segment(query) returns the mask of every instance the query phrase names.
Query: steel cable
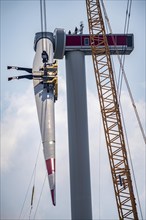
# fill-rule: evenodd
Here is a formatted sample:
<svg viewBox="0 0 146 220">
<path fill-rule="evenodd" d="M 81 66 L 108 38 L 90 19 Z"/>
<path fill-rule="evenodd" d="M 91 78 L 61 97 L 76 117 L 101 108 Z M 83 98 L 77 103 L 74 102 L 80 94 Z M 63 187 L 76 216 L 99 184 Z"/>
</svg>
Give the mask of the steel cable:
<svg viewBox="0 0 146 220">
<path fill-rule="evenodd" d="M 32 192 L 31 201 L 31 205 L 29 214 L 29 218 L 30 220 L 31 213 L 33 206 L 34 193 L 35 185 L 36 172 L 36 168 L 38 160 L 39 152 L 40 152 L 41 142 L 40 142 L 37 155 L 34 167 L 27 189 L 22 207 L 19 215 L 19 219 L 21 219 L 23 210 L 24 210 L 24 208 L 26 201 L 29 191 L 33 178 L 34 177 Z M 46 12 L 46 4 L 45 0 L 40 0 L 40 12 L 41 28 L 42 38 L 44 38 L 46 35 L 47 29 Z M 47 48 L 44 45 L 44 43 L 42 39 L 42 51 L 43 51 Z M 41 108 L 42 110 L 42 107 Z"/>
<path fill-rule="evenodd" d="M 24 204 L 25 205 L 29 190 L 33 177 L 34 176 L 35 176 L 37 163 L 38 161 L 39 154 L 41 145 L 41 141 L 38 148 L 38 151 L 35 163 L 33 171 L 31 176 L 27 190 L 25 196 L 23 204 L 20 212 L 19 219 L 21 219 L 22 213 L 24 208 Z M 33 178 L 35 179 L 35 177 Z"/>
<path fill-rule="evenodd" d="M 124 67 L 124 63 L 123 63 L 117 50 L 116 52 L 117 54 L 120 65 L 120 70 L 122 71 L 122 75 L 124 78 L 129 94 L 132 104 L 133 105 L 137 120 L 140 127 L 141 132 L 145 142 L 146 144 L 146 139 L 143 128 L 141 124 L 141 123 L 136 107 L 132 94 L 130 88 L 125 72 Z M 130 150 L 128 139 L 127 133 L 125 125 L 124 117 L 120 100 L 119 98 L 119 103 L 121 111 L 122 118 L 124 130 L 125 132 L 126 139 L 128 150 L 130 161 L 131 166 L 132 170 L 133 176 L 135 187 L 136 192 L 139 206 L 140 211 L 141 219 L 143 219 L 143 215 L 141 206 L 139 196 L 138 189 L 134 172 L 132 160 Z M 112 34 L 112 31 L 108 16 L 104 5 L 103 0 L 101 0 L 102 5 L 104 13 L 105 19 L 106 20 L 111 34 Z M 127 17 L 127 13 L 129 18 L 128 20 L 128 25 L 125 19 L 125 26 L 124 31 L 125 29 L 128 33 L 129 26 L 130 14 L 131 9 L 131 5 L 130 3 L 130 8 L 129 15 L 128 12 L 128 3 L 127 5 L 126 15 Z M 116 48 L 116 43 L 114 42 L 115 46 Z M 128 1 L 129 3 L 129 0 Z M 114 41 L 114 38 L 113 40 Z M 116 83 L 117 85 L 117 82 Z"/>
<path fill-rule="evenodd" d="M 124 29 L 124 34 L 128 34 L 129 26 L 131 12 L 132 0 L 128 0 L 127 3 L 126 15 Z M 119 71 L 119 75 L 118 80 L 117 91 L 119 94 L 117 95 L 119 95 L 118 99 L 120 100 L 121 93 L 122 87 L 123 76 L 122 73 L 122 69 L 120 66 Z M 125 60 L 125 54 L 123 55 L 121 55 L 121 61 L 124 68 Z"/>
<path fill-rule="evenodd" d="M 42 38 L 45 38 L 46 36 L 47 30 L 47 26 L 46 11 L 46 1 L 44 0 L 40 0 L 40 14 L 41 24 L 41 28 Z M 44 46 L 44 43 L 42 39 L 42 51 L 45 51 L 46 49 L 46 44 L 47 46 L 46 42 Z"/>
<path fill-rule="evenodd" d="M 40 194 L 36 208 L 33 219 L 35 219 L 36 215 L 40 202 L 43 191 L 45 182 L 46 180 L 47 174 L 46 172 L 43 183 Z"/>
<path fill-rule="evenodd" d="M 132 94 L 128 81 L 127 76 L 126 76 L 124 68 L 119 54 L 118 50 L 116 50 L 117 57 L 120 65 L 121 71 L 122 69 L 122 74 L 125 81 L 125 83 L 127 87 L 128 92 L 131 100 L 132 105 L 134 109 L 135 114 L 139 125 L 139 127 L 141 131 L 141 133 L 145 143 L 146 145 L 146 138 L 144 130 L 139 116 L 136 106 L 134 99 L 132 95 Z M 107 14 L 103 1 L 104 0 L 101 0 L 102 5 L 104 13 L 105 18 L 108 24 L 109 29 L 111 34 L 112 34 L 112 30 Z M 113 37 L 113 41 L 116 48 L 116 43 Z"/>
</svg>

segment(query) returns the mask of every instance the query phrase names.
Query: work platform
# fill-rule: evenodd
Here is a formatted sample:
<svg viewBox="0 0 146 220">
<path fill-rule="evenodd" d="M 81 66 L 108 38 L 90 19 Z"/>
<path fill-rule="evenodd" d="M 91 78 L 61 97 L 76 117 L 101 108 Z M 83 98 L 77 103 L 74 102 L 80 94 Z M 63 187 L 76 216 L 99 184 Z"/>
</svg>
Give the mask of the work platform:
<svg viewBox="0 0 146 220">
<path fill-rule="evenodd" d="M 108 33 L 107 38 L 110 51 L 110 54 L 113 55 L 117 54 L 117 53 L 121 55 L 128 55 L 133 51 L 134 47 L 134 38 L 133 34 L 115 34 L 113 35 Z M 74 51 L 76 50 L 83 51 L 85 55 L 92 55 L 91 50 L 90 39 L 90 35 L 68 35 L 70 34 L 66 35 L 66 41 L 65 52 Z M 95 45 L 102 39 L 102 35 L 99 36 L 98 35 L 95 43 Z M 100 47 L 102 48 L 102 43 Z"/>
</svg>

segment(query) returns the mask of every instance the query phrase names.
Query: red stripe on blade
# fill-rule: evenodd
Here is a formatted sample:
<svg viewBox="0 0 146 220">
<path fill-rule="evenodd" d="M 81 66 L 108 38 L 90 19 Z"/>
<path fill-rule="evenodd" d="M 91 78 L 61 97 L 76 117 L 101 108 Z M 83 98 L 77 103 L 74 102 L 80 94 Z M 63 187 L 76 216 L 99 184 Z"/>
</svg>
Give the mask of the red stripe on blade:
<svg viewBox="0 0 146 220">
<path fill-rule="evenodd" d="M 46 159 L 46 163 L 48 174 L 49 175 L 55 172 L 55 159 L 53 158 L 51 158 L 47 160 Z"/>
</svg>

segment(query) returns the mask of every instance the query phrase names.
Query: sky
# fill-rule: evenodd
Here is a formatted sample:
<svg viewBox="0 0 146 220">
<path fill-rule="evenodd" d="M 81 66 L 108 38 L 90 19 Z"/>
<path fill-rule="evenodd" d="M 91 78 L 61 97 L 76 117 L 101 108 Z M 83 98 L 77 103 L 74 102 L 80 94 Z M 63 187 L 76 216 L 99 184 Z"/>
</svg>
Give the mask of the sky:
<svg viewBox="0 0 146 220">
<path fill-rule="evenodd" d="M 46 175 L 46 169 L 44 160 L 39 127 L 34 97 L 32 81 L 25 80 L 8 82 L 7 77 L 22 74 L 15 71 L 8 71 L 7 66 L 12 65 L 28 67 L 32 67 L 33 60 L 35 53 L 33 47 L 35 33 L 41 31 L 39 0 L 1 0 L 1 29 L 0 33 L 1 45 L 0 64 L 1 72 L 1 152 L 0 156 L 1 176 L 1 186 L 0 191 L 1 207 L 1 219 L 29 219 L 31 194 L 34 178 L 33 174 L 34 166 L 36 165 L 34 204 L 31 214 L 30 219 L 71 219 L 70 195 L 69 162 L 67 112 L 66 85 L 65 58 L 59 61 L 59 68 L 58 72 L 59 82 L 59 93 L 58 100 L 55 105 L 56 141 L 56 164 L 57 175 L 56 179 L 57 189 L 57 207 L 52 206 L 48 182 Z M 86 57 L 86 76 L 89 142 L 91 179 L 92 203 L 92 207 L 93 219 L 118 219 L 118 215 L 117 211 L 108 159 L 101 118 L 94 74 L 91 57 Z M 146 98 L 145 94 L 146 78 L 146 67 L 145 63 L 146 57 L 146 4 L 145 0 L 133 0 L 132 4 L 129 28 L 129 33 L 134 33 L 134 51 L 128 56 L 126 56 L 125 66 L 125 70 L 136 105 L 144 128 L 146 133 Z M 123 81 L 121 96 L 121 100 L 125 121 L 133 166 L 143 214 L 143 219 L 146 219 L 146 149 L 133 109 L 126 87 Z M 85 1 L 81 0 L 51 1 L 51 0 L 46 1 L 47 15 L 47 31 L 54 32 L 55 28 L 64 28 L 66 33 L 70 30 L 73 32 L 76 26 L 79 26 L 82 20 L 84 24 L 84 33 L 88 33 L 87 17 Z M 127 0 L 106 0 L 105 4 L 113 33 L 123 33 L 126 12 Z M 119 69 L 119 65 L 116 57 L 113 56 L 116 73 Z M 39 156 L 36 163 L 37 154 Z"/>
</svg>

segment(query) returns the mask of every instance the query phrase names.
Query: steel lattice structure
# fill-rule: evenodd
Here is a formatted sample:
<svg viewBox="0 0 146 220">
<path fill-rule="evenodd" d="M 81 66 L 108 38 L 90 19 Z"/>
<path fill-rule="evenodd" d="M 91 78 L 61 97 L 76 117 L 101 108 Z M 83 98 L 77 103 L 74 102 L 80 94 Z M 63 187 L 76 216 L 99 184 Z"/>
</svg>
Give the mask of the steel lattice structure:
<svg viewBox="0 0 146 220">
<path fill-rule="evenodd" d="M 111 171 L 113 182 L 116 200 L 118 211 L 119 219 L 132 219 L 137 220 L 138 218 L 137 210 L 136 205 L 130 172 L 127 155 L 121 118 L 117 95 L 114 78 L 111 61 L 109 48 L 106 36 L 104 24 L 99 0 L 86 0 L 87 13 L 92 53 L 95 75 L 100 104 L 104 130 L 108 153 Z M 104 44 L 104 47 L 99 47 Z M 100 34 L 103 37 L 99 37 Z"/>
</svg>

